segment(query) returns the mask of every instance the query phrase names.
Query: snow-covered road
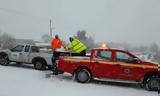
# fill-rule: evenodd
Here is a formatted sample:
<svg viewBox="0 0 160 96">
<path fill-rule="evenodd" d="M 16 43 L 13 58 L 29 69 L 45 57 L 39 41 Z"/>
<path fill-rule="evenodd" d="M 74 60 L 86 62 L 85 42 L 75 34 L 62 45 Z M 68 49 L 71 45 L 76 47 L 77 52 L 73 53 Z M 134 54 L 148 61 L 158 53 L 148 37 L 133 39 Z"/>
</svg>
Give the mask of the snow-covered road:
<svg viewBox="0 0 160 96">
<path fill-rule="evenodd" d="M 95 82 L 93 82 L 85 84 L 81 84 L 76 82 L 72 80 L 71 76 L 67 75 L 53 76 L 47 75 L 45 75 L 49 73 L 49 71 L 38 71 L 33 69 L 29 67 L 28 68 L 11 66 L 0 66 L 0 96 L 159 96 L 157 92 L 152 92 L 146 91 L 143 89 L 133 86 L 126 86 L 122 84 L 112 84 L 100 82 L 99 83 Z"/>
</svg>

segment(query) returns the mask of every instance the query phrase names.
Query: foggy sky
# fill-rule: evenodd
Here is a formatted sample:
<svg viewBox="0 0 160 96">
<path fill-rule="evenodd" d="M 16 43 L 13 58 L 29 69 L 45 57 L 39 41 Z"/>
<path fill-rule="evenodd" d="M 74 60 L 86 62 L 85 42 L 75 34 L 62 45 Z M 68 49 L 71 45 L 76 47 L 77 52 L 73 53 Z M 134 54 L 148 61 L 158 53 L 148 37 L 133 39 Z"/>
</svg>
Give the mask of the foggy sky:
<svg viewBox="0 0 160 96">
<path fill-rule="evenodd" d="M 62 39 L 67 40 L 69 36 L 72 36 L 76 34 L 77 30 L 86 30 L 88 35 L 94 37 L 96 42 L 126 42 L 137 45 L 147 45 L 151 43 L 156 43 L 160 45 L 160 0 L 0 0 L 0 32 L 8 33 L 12 35 L 17 38 L 40 40 L 42 35 L 48 33 L 49 35 L 49 19 L 52 19 L 54 28 L 52 35 L 59 34 Z"/>
</svg>

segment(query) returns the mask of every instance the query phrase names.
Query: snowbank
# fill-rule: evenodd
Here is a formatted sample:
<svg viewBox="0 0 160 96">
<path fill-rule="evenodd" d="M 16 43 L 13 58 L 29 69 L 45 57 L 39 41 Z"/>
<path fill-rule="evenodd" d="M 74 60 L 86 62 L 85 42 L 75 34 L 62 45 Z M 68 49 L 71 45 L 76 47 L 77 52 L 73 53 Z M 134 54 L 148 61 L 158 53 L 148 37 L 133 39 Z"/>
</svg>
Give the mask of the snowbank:
<svg viewBox="0 0 160 96">
<path fill-rule="evenodd" d="M 85 84 L 81 84 L 76 82 L 72 80 L 71 76 L 67 75 L 51 76 L 47 73 L 52 73 L 48 71 L 38 71 L 31 68 L 17 67 L 13 66 L 9 66 L 5 67 L 6 66 L 0 66 L 0 96 L 158 96 L 157 92 L 153 92 L 145 91 L 144 89 L 136 88 L 132 87 L 120 86 L 105 84 L 91 83 Z"/>
</svg>

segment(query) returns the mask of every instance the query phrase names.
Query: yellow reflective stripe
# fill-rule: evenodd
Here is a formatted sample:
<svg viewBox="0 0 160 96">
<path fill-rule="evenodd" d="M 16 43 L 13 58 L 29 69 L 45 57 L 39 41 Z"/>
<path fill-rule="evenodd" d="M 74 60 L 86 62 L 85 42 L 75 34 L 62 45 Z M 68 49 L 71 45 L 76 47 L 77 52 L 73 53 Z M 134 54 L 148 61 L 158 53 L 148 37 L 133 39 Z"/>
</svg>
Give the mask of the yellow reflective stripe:
<svg viewBox="0 0 160 96">
<path fill-rule="evenodd" d="M 122 66 L 133 67 L 137 67 L 145 69 L 147 68 L 151 68 L 158 69 L 158 67 L 147 65 L 142 65 L 130 64 L 123 63 L 119 64 Z"/>
<path fill-rule="evenodd" d="M 83 46 L 78 49 L 74 51 L 78 53 L 79 53 L 83 51 L 84 50 L 86 50 L 86 47 Z"/>
<path fill-rule="evenodd" d="M 83 44 L 81 43 L 79 43 L 73 47 L 73 50 L 77 50 L 81 47 L 83 47 Z"/>
<path fill-rule="evenodd" d="M 151 68 L 158 69 L 158 65 L 156 68 L 156 66 L 144 65 L 139 65 L 133 64 L 129 64 L 118 62 L 105 62 L 101 61 L 98 63 L 107 64 L 113 64 L 111 65 L 118 64 L 118 63 L 122 66 L 132 67 L 136 67 L 145 68 L 143 69 L 147 68 Z"/>
<path fill-rule="evenodd" d="M 65 61 L 78 62 L 90 62 L 90 60 L 85 60 L 73 59 L 64 59 Z"/>
<path fill-rule="evenodd" d="M 81 42 L 75 39 L 71 42 L 73 49 L 76 45 L 77 47 L 80 43 Z"/>
<path fill-rule="evenodd" d="M 120 65 L 122 66 L 133 67 L 137 67 L 145 69 L 148 68 L 158 69 L 159 70 L 158 66 L 156 67 L 157 66 L 144 65 L 140 65 L 132 64 L 120 63 L 119 61 Z M 75 59 L 66 58 L 63 60 L 67 61 L 76 62 L 95 62 L 93 61 L 87 60 L 81 59 L 83 60 Z M 99 63 L 104 64 L 112 65 L 116 65 L 118 62 L 110 62 L 98 61 Z"/>
<path fill-rule="evenodd" d="M 75 41 L 79 42 L 72 48 L 74 52 L 80 53 L 81 52 L 86 49 L 85 45 L 81 42 L 79 40 L 75 39 Z"/>
</svg>

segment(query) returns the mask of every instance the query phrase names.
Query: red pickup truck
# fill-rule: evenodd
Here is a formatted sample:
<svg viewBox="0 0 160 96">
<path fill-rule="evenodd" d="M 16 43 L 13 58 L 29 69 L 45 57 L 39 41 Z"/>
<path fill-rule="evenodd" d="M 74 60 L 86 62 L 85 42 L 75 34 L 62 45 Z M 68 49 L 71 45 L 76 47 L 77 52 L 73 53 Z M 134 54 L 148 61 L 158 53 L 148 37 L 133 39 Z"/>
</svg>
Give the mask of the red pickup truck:
<svg viewBox="0 0 160 96">
<path fill-rule="evenodd" d="M 96 48 L 95 48 L 91 50 L 91 55 L 89 56 L 84 57 L 70 56 L 60 56 L 58 60 L 56 62 L 56 66 L 59 71 L 69 73 L 73 75 L 77 81 L 83 83 L 88 82 L 93 79 L 104 80 L 109 80 L 127 82 L 138 83 L 148 90 L 158 90 L 160 86 L 159 84 L 160 74 L 160 66 L 157 64 L 153 64 L 153 63 L 140 60 L 139 58 L 127 51 L 118 49 Z"/>
</svg>

